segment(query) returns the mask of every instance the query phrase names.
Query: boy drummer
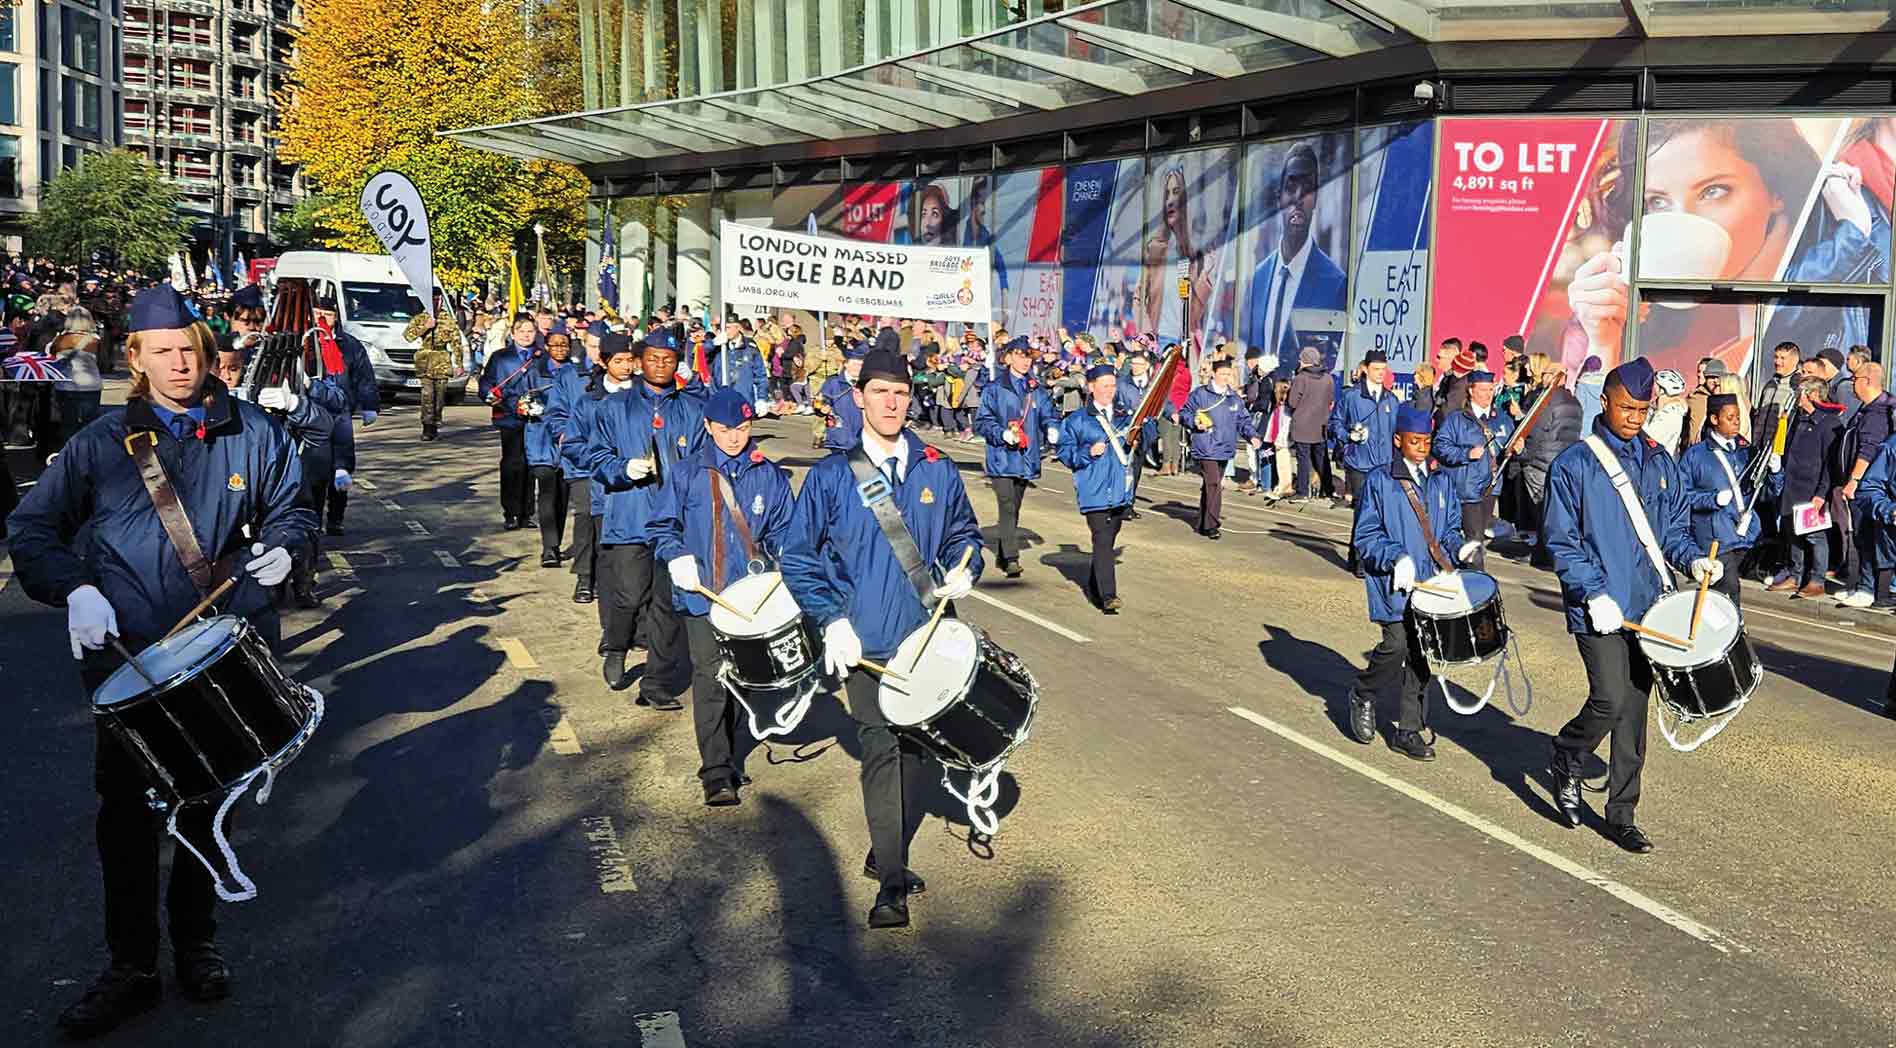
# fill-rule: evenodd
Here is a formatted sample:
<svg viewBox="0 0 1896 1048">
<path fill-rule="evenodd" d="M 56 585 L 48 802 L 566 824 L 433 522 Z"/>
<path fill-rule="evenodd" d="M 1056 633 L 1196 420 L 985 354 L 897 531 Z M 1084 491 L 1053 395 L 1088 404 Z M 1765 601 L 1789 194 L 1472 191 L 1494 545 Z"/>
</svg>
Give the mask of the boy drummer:
<svg viewBox="0 0 1896 1048">
<path fill-rule="evenodd" d="M 710 602 L 697 591 L 700 586 L 718 593 L 750 571 L 751 562 L 776 563 L 795 506 L 788 472 L 754 447 L 751 437 L 755 408 L 737 387 L 719 387 L 707 401 L 704 426 L 711 440 L 670 474 L 650 525 L 656 557 L 667 565 L 673 606 L 684 619 L 692 668 L 692 707 L 701 761 L 699 776 L 707 807 L 740 804 L 733 752 L 737 719 L 729 696 L 717 676 L 723 659 L 709 620 Z"/>
<path fill-rule="evenodd" d="M 1479 545 L 1464 541 L 1461 506 L 1448 473 L 1427 470 L 1432 441 L 1432 415 L 1411 404 L 1398 410 L 1393 441 L 1397 454 L 1389 466 L 1368 472 L 1351 539 L 1363 566 L 1370 616 L 1383 633 L 1350 695 L 1350 731 L 1359 742 L 1368 744 L 1376 737 L 1375 696 L 1400 679 L 1399 717 L 1389 747 L 1417 761 L 1433 761 L 1435 752 L 1423 736 L 1423 693 L 1432 676 L 1406 617 L 1410 594 L 1417 584 L 1455 567 L 1447 551 L 1456 549 L 1456 561 L 1465 562 Z"/>
</svg>

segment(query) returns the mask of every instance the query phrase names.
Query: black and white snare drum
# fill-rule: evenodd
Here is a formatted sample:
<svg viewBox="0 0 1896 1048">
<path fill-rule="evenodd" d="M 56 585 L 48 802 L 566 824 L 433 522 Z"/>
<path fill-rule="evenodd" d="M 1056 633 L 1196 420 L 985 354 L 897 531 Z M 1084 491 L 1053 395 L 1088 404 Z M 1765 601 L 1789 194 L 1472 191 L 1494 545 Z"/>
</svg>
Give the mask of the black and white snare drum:
<svg viewBox="0 0 1896 1048">
<path fill-rule="evenodd" d="M 1476 571 L 1443 572 L 1425 580 L 1428 589 L 1419 588 L 1410 594 L 1409 608 L 1420 648 L 1432 666 L 1456 666 L 1480 664 L 1504 649 L 1509 633 L 1497 585 L 1492 576 Z"/>
<path fill-rule="evenodd" d="M 753 609 L 748 620 L 713 602 L 707 617 L 725 659 L 719 677 L 746 711 L 752 736 L 761 740 L 794 731 L 803 718 L 820 683 L 820 643 L 817 635 L 776 572 L 760 572 L 741 577 L 718 595 L 726 604 L 739 609 Z"/>
<path fill-rule="evenodd" d="M 1762 667 L 1746 636 L 1740 613 L 1730 600 L 1720 592 L 1707 592 L 1696 635 L 1692 635 L 1691 620 L 1698 593 L 1694 590 L 1680 590 L 1661 597 L 1644 615 L 1640 625 L 1688 642 L 1685 649 L 1642 634 L 1638 643 L 1651 665 L 1658 706 L 1654 709 L 1662 733 L 1674 749 L 1689 753 L 1721 731 L 1757 690 L 1762 678 Z M 1688 743 L 1679 742 L 1677 729 L 1695 721 L 1724 718 Z M 1661 710 L 1670 711 L 1679 723 L 1668 726 Z"/>
</svg>

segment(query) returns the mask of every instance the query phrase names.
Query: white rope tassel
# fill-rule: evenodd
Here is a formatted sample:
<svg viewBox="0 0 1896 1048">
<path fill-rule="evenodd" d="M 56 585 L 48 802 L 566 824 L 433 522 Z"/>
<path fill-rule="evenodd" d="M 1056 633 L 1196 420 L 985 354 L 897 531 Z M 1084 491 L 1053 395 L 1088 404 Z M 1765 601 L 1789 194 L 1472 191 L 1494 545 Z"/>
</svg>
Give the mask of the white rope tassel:
<svg viewBox="0 0 1896 1048">
<path fill-rule="evenodd" d="M 1740 701 L 1728 711 L 1706 718 L 1694 718 L 1675 709 L 1674 713 L 1678 718 L 1678 724 L 1668 727 L 1663 712 L 1672 705 L 1663 699 L 1652 703 L 1654 717 L 1664 738 L 1675 751 L 1686 753 L 1692 752 L 1715 737 L 1734 721 L 1737 715 L 1748 702 L 1748 698 Z M 1715 722 L 1696 738 L 1682 745 L 1677 734 L 1684 726 L 1698 719 L 1703 719 Z"/>
<path fill-rule="evenodd" d="M 1431 666 L 1434 683 L 1437 684 L 1445 704 L 1456 713 L 1467 716 L 1480 712 L 1490 701 L 1498 684 L 1505 682 L 1506 703 L 1516 719 L 1525 716 L 1532 707 L 1533 699 L 1531 679 L 1528 675 L 1514 634 L 1510 631 L 1507 641 L 1498 658 L 1488 686 L 1476 702 L 1470 705 L 1459 704 L 1449 690 L 1446 676 L 1439 668 Z M 1507 671 L 1507 660 L 1512 653 L 1516 668 L 1520 674 L 1525 694 L 1525 702 L 1516 706 L 1514 695 L 1513 674 Z"/>
<path fill-rule="evenodd" d="M 761 741 L 788 734 L 798 727 L 810 708 L 816 689 L 814 683 L 802 692 L 795 701 L 779 708 L 776 713 L 775 722 L 769 726 L 764 726 L 742 690 L 736 687 L 728 676 L 721 673 L 719 677 L 720 683 L 744 710 L 752 737 Z"/>
<path fill-rule="evenodd" d="M 993 813 L 993 807 L 999 796 L 999 777 L 1004 766 L 1004 762 L 990 766 L 987 770 L 972 773 L 969 789 L 965 794 L 955 788 L 944 766 L 941 781 L 945 790 L 965 805 L 971 827 L 985 836 L 992 837 L 998 832 L 999 820 Z"/>
</svg>

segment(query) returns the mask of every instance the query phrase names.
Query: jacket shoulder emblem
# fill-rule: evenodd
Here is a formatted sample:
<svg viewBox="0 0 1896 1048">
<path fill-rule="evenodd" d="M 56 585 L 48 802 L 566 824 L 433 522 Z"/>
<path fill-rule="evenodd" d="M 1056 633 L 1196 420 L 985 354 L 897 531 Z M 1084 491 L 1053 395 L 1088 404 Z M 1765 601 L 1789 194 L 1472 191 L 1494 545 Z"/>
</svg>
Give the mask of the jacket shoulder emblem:
<svg viewBox="0 0 1896 1048">
<path fill-rule="evenodd" d="M 922 490 L 919 496 L 919 502 L 924 505 L 930 505 L 936 500 L 931 488 L 925 486 Z"/>
</svg>

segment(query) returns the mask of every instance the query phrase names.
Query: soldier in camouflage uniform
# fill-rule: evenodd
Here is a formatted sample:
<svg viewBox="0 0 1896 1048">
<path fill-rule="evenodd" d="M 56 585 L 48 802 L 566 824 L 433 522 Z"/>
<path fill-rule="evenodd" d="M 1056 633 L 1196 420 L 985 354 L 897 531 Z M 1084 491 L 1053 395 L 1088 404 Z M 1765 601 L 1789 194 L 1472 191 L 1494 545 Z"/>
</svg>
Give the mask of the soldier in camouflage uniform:
<svg viewBox="0 0 1896 1048">
<path fill-rule="evenodd" d="M 466 356 L 465 343 L 451 312 L 447 310 L 438 291 L 435 296 L 436 314 L 423 313 L 412 319 L 404 330 L 404 339 L 420 343 L 413 361 L 421 387 L 421 409 L 422 439 L 435 440 L 448 385 L 458 374 L 465 376 Z M 436 316 L 444 318 L 446 322 L 437 322 Z"/>
</svg>

